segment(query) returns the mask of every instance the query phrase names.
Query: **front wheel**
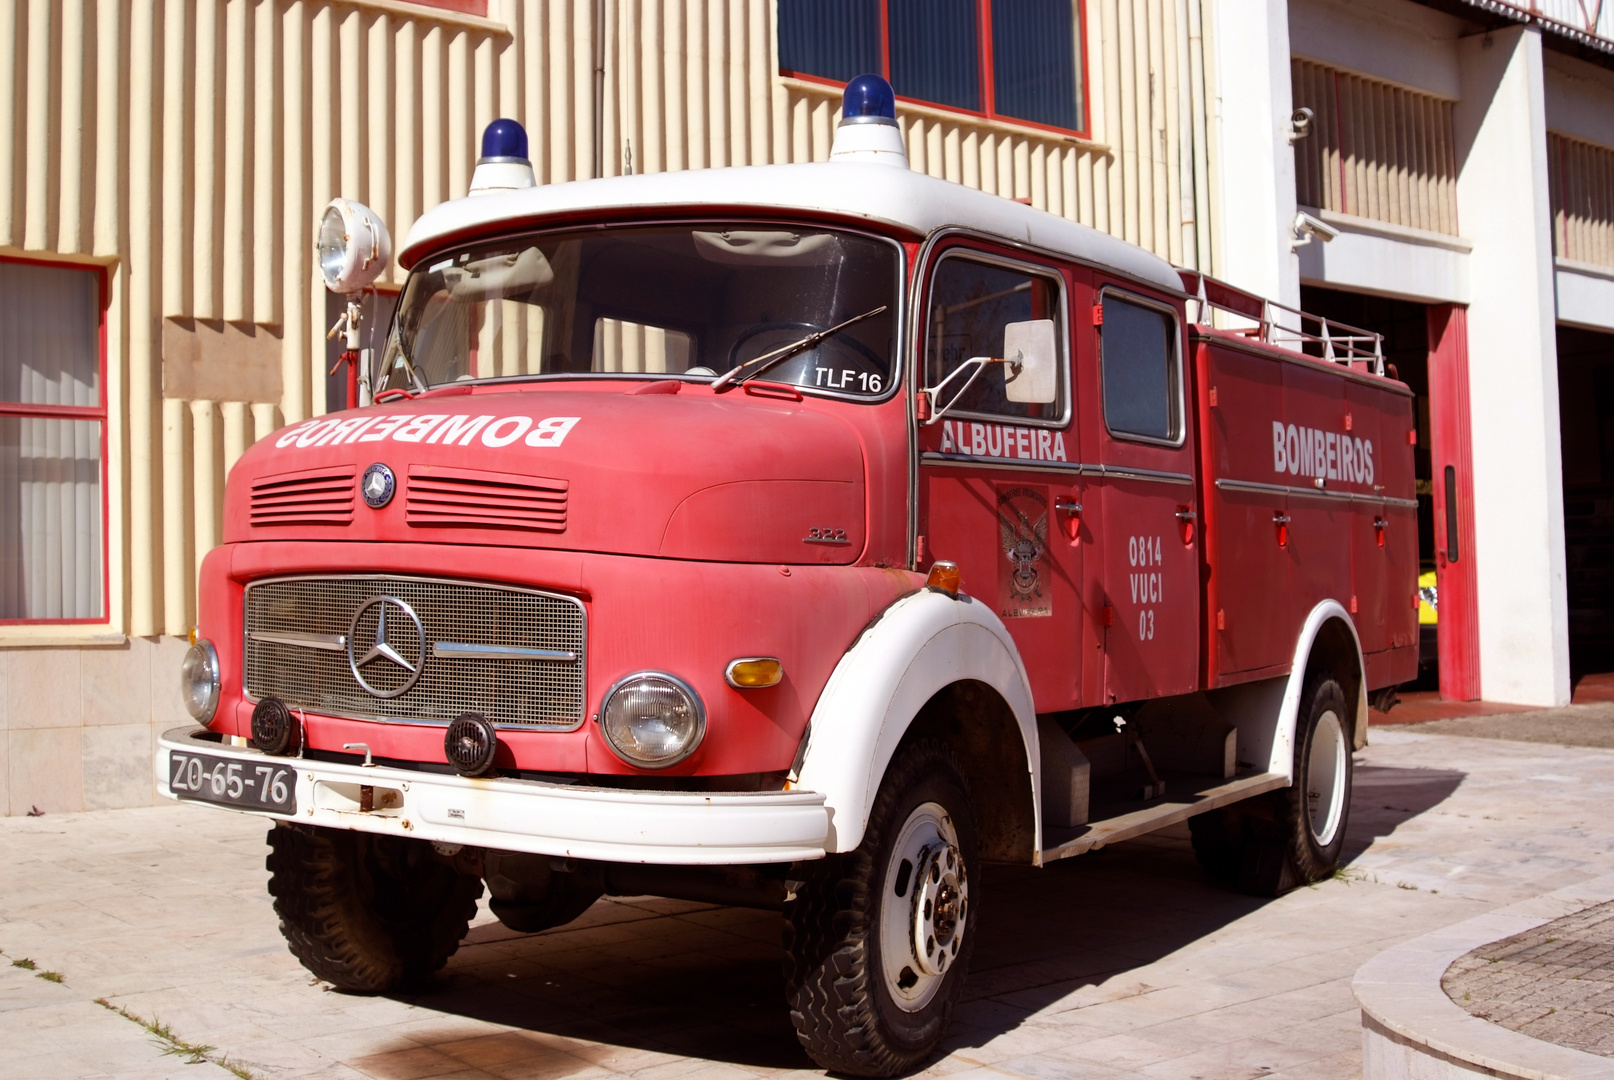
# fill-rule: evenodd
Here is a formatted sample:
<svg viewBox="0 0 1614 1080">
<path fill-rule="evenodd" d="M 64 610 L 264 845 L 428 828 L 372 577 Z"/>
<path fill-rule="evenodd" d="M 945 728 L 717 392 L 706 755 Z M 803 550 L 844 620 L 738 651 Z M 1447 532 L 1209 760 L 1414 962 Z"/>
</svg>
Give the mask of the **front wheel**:
<svg viewBox="0 0 1614 1080">
<path fill-rule="evenodd" d="M 953 754 L 941 743 L 920 740 L 898 753 L 881 786 L 860 848 L 807 865 L 794 899 L 786 904 L 786 984 L 792 1019 L 804 1048 L 825 1069 L 854 1075 L 888 1077 L 911 1070 L 935 1052 L 960 993 L 973 943 L 972 885 L 978 870 L 977 835 L 967 784 Z"/>
<path fill-rule="evenodd" d="M 322 828 L 278 825 L 269 830 L 269 889 L 289 949 L 309 971 L 344 991 L 382 993 L 422 987 L 453 953 L 466 933 L 482 891 L 482 881 L 436 859 L 425 841 Z"/>
</svg>

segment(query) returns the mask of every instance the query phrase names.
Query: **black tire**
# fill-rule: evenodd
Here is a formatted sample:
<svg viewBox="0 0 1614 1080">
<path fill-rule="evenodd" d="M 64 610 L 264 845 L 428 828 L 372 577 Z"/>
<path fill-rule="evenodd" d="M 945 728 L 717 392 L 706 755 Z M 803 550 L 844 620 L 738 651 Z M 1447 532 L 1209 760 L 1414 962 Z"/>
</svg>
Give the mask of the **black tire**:
<svg viewBox="0 0 1614 1080">
<path fill-rule="evenodd" d="M 1285 843 L 1294 872 L 1300 884 L 1308 884 L 1333 875 L 1343 850 L 1351 797 L 1353 772 L 1351 731 L 1353 722 L 1342 687 L 1334 678 L 1311 677 L 1302 692 L 1302 709 L 1297 725 L 1294 767 L 1295 784 L 1273 795 L 1281 796 Z"/>
<path fill-rule="evenodd" d="M 466 933 L 482 891 L 482 881 L 436 859 L 427 842 L 345 831 L 278 825 L 268 832 L 269 890 L 289 949 L 309 971 L 343 991 L 381 993 L 420 988 L 447 962 Z"/>
<path fill-rule="evenodd" d="M 1343 850 L 1352 786 L 1351 721 L 1343 691 L 1336 679 L 1313 675 L 1303 688 L 1294 749 L 1294 782 L 1290 787 L 1192 818 L 1189 823 L 1194 850 L 1202 868 L 1212 881 L 1255 895 L 1271 896 L 1333 875 Z"/>
<path fill-rule="evenodd" d="M 785 909 L 785 979 L 792 1023 L 809 1055 L 826 1070 L 859 1076 L 892 1077 L 913 1070 L 935 1053 L 961 991 L 973 945 L 975 913 L 969 890 L 970 879 L 979 877 L 977 833 L 967 783 L 954 754 L 941 743 L 922 739 L 902 749 L 889 768 L 875 800 L 862 844 L 854 851 L 800 866 L 803 880 Z M 916 947 L 907 926 L 924 915 L 928 943 Z"/>
</svg>

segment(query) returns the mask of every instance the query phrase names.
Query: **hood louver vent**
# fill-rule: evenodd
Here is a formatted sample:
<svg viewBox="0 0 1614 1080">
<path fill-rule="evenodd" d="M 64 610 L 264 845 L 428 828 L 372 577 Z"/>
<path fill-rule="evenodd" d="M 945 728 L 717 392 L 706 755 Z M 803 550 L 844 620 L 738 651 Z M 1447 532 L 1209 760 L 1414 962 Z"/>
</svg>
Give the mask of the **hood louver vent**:
<svg viewBox="0 0 1614 1080">
<path fill-rule="evenodd" d="M 351 524 L 355 496 L 355 467 L 347 466 L 268 475 L 253 481 L 250 497 L 250 522 L 253 527 L 322 525 L 345 526 Z"/>
<path fill-rule="evenodd" d="M 513 474 L 417 465 L 409 468 L 404 514 L 409 525 L 484 528 L 495 527 L 563 533 L 567 525 L 568 485 L 567 481 Z"/>
</svg>

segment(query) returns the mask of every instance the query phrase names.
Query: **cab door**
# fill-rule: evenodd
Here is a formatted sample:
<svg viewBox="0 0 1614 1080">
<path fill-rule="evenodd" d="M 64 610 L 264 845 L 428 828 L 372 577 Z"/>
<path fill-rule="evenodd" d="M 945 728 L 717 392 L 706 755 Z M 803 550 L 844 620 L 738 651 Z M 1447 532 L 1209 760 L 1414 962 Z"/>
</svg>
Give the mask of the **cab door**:
<svg viewBox="0 0 1614 1080">
<path fill-rule="evenodd" d="M 919 385 L 941 389 L 929 397 L 932 416 L 919 422 L 918 535 L 919 570 L 938 560 L 954 560 L 962 569 L 963 591 L 999 614 L 1015 641 L 1028 672 L 1036 709 L 1046 713 L 1079 705 L 1078 636 L 1081 624 L 1080 478 L 1070 385 L 1070 279 L 1060 266 L 995 250 L 986 245 L 962 241 L 938 248 L 922 269 L 916 301 L 920 310 Z M 1016 322 L 1052 320 L 1059 358 L 1055 402 L 1033 405 L 1011 400 L 1005 363 L 969 366 L 972 357 L 1003 358 L 1005 331 Z"/>
<path fill-rule="evenodd" d="M 1105 702 L 1122 702 L 1189 692 L 1198 688 L 1199 662 L 1200 537 L 1190 412 L 1187 407 L 1180 312 L 1170 303 L 1122 284 L 1099 279 L 1084 354 L 1095 359 L 1083 373 L 1082 410 L 1091 477 L 1087 505 L 1096 510 L 1089 522 L 1100 541 L 1087 566 L 1094 603 L 1101 603 Z"/>
</svg>

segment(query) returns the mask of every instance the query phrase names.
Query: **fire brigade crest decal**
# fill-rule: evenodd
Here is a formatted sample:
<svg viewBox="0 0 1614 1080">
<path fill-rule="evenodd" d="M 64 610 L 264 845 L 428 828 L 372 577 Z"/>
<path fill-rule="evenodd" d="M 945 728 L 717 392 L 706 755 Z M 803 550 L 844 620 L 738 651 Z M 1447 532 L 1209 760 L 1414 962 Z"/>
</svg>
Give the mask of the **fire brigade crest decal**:
<svg viewBox="0 0 1614 1080">
<path fill-rule="evenodd" d="M 1045 488 L 1019 487 L 999 489 L 997 507 L 1001 546 L 1006 562 L 999 575 L 999 614 L 1003 617 L 1035 617 L 1052 615 L 1052 601 L 1049 583 L 1043 578 L 1045 557 L 1048 550 L 1048 497 Z"/>
</svg>

